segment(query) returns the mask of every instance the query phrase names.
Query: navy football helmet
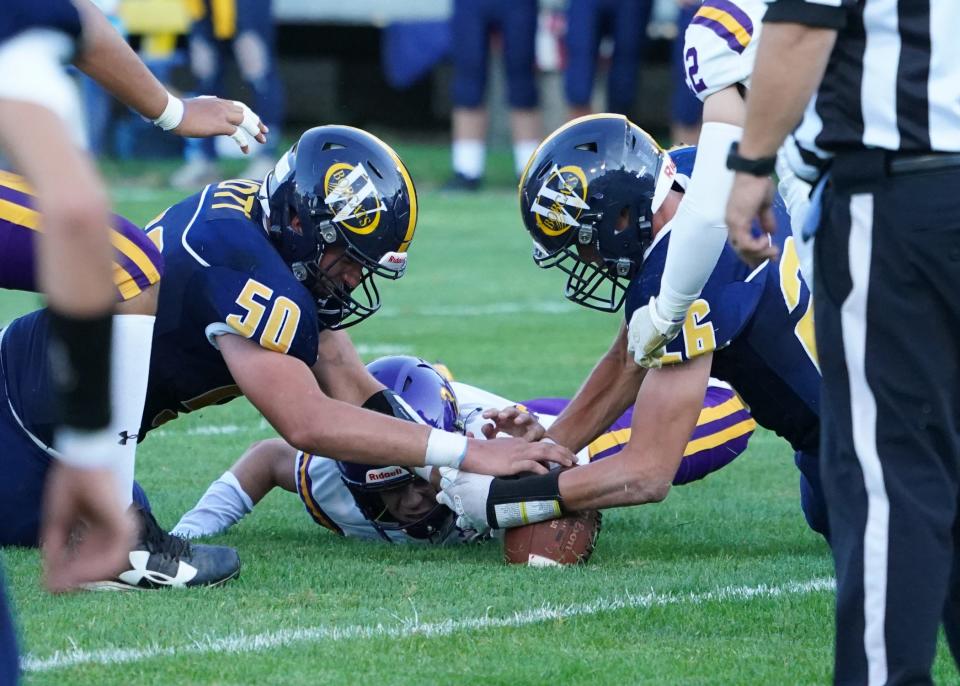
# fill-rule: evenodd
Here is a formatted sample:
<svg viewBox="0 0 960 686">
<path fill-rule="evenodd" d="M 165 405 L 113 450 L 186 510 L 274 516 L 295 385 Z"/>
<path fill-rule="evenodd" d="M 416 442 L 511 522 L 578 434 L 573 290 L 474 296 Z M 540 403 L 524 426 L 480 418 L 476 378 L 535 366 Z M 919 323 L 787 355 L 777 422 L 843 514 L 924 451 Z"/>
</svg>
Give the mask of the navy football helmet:
<svg viewBox="0 0 960 686">
<path fill-rule="evenodd" d="M 332 329 L 346 328 L 372 315 L 381 305 L 375 277 L 398 279 L 405 273 L 407 249 L 414 235 L 418 209 L 416 191 L 408 171 L 395 152 L 385 143 L 369 133 L 352 127 L 331 125 L 312 128 L 303 134 L 266 177 L 264 189 L 270 212 L 270 235 L 280 255 L 291 267 L 294 274 L 316 297 L 321 324 Z M 361 266 L 361 279 L 354 289 L 328 276 L 338 262 L 345 259 L 354 261 Z M 321 267 L 322 258 L 333 247 L 343 248 L 343 254 L 337 261 Z"/>
<path fill-rule="evenodd" d="M 640 267 L 645 251 L 651 240 L 652 218 L 670 189 L 675 168 L 670 158 L 649 135 L 622 115 L 599 114 L 578 118 L 559 128 L 542 143 L 529 161 L 520 181 L 519 190 L 522 219 L 534 242 L 534 260 L 541 268 L 558 267 L 568 275 L 564 295 L 573 302 L 602 311 L 617 311 L 622 305 L 628 284 Z"/>
<path fill-rule="evenodd" d="M 341 477 L 363 514 L 385 539 L 389 539 L 385 531 L 401 530 L 413 538 L 441 542 L 447 537 L 455 524 L 455 514 L 445 506 L 436 504 L 427 513 L 413 521 L 401 521 L 386 509 L 382 496 L 384 492 L 407 485 L 422 479 L 407 468 L 398 466 L 369 465 L 337 461 Z M 419 358 L 408 356 L 391 356 L 378 359 L 366 366 L 372 375 L 389 389 L 399 394 L 428 425 L 448 431 L 463 433 L 456 396 L 449 382 L 427 362 Z"/>
</svg>

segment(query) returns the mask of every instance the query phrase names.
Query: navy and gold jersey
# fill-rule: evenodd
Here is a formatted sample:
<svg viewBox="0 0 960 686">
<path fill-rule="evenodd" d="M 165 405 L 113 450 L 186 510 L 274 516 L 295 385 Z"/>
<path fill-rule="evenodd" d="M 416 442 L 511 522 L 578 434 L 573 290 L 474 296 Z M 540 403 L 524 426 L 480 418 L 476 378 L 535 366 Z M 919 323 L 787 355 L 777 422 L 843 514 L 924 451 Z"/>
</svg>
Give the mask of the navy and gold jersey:
<svg viewBox="0 0 960 686">
<path fill-rule="evenodd" d="M 275 251 L 263 226 L 257 182 L 239 180 L 222 182 L 169 208 L 145 228 L 147 235 L 161 251 L 165 264 L 154 331 L 148 389 L 140 437 L 153 428 L 183 413 L 236 398 L 240 393 L 215 343 L 216 335 L 232 332 L 258 342 L 262 347 L 294 356 L 310 366 L 316 361 L 319 332 L 315 301 Z M 44 373 L 44 346 L 47 324 L 44 310 L 16 320 L 5 330 L 0 348 L 0 357 L 13 408 L 29 431 L 49 446 L 52 418 Z"/>
<path fill-rule="evenodd" d="M 293 356 L 310 366 L 317 360 L 319 327 L 315 300 L 296 278 L 274 248 L 263 225 L 263 214 L 257 195 L 260 183 L 235 179 L 209 186 L 202 192 L 171 207 L 145 227 L 148 236 L 160 247 L 166 266 L 154 332 L 151 368 L 142 432 L 148 431 L 182 413 L 230 400 L 240 394 L 214 341 L 218 334 L 233 332 L 258 342 L 262 347 Z"/>
<path fill-rule="evenodd" d="M 819 440 L 819 374 L 814 337 L 812 299 L 800 273 L 799 262 L 785 206 L 778 195 L 773 205 L 779 228 L 771 239 L 780 249 L 780 259 L 751 270 L 727 244 L 700 296 L 690 308 L 681 333 L 667 347 L 664 364 L 678 363 L 709 352 L 714 352 L 711 375 L 731 384 L 748 405 L 757 422 L 788 440 L 794 449 L 816 454 Z M 634 311 L 659 292 L 671 233 L 666 229 L 657 235 L 628 291 L 625 312 L 628 323 Z M 690 176 L 695 150 L 671 151 L 678 168 L 678 175 Z"/>
<path fill-rule="evenodd" d="M 0 15 L 0 42 L 29 29 L 51 29 L 76 38 L 80 36 L 82 28 L 78 8 L 69 0 L 5 0 Z"/>
</svg>

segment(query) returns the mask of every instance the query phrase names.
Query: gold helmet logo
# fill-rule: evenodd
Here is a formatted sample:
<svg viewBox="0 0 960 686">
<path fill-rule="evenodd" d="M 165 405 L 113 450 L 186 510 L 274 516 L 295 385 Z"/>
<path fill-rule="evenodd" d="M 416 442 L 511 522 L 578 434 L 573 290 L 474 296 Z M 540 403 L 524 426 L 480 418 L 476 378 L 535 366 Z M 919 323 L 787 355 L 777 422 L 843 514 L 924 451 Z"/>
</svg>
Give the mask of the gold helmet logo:
<svg viewBox="0 0 960 686">
<path fill-rule="evenodd" d="M 569 165 L 561 168 L 555 164 L 546 177 L 529 210 L 535 215 L 536 224 L 543 233 L 553 238 L 562 235 L 572 228 L 581 226 L 578 221 L 584 210 L 588 210 L 589 206 L 586 202 L 588 186 L 585 173 L 580 167 Z"/>
<path fill-rule="evenodd" d="M 337 163 L 330 166 L 324 178 L 325 203 L 334 214 L 332 221 L 357 234 L 364 235 L 372 233 L 378 226 L 381 214 L 386 208 L 369 174 L 362 163 L 355 166 L 345 163 Z"/>
</svg>

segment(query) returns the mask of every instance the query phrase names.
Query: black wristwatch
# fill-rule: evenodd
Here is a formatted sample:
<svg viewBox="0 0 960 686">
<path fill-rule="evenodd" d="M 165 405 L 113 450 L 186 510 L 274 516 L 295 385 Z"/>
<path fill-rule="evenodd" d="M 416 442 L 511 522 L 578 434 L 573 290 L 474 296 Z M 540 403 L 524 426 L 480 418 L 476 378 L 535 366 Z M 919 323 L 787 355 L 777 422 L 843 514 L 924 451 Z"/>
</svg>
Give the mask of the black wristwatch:
<svg viewBox="0 0 960 686">
<path fill-rule="evenodd" d="M 738 149 L 738 142 L 732 142 L 730 150 L 726 162 L 727 168 L 736 172 L 742 172 L 761 177 L 767 177 L 775 171 L 776 156 L 756 159 L 750 159 L 740 156 Z"/>
</svg>

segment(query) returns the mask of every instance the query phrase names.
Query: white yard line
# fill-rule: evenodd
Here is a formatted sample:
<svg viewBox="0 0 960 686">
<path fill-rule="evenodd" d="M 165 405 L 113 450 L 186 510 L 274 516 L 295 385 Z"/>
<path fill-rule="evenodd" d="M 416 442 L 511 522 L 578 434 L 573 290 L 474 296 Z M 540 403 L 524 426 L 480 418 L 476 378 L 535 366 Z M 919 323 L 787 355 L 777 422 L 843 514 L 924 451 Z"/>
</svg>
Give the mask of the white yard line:
<svg viewBox="0 0 960 686">
<path fill-rule="evenodd" d="M 363 355 L 408 355 L 413 353 L 413 346 L 385 343 L 387 344 L 375 344 L 355 343 L 355 347 L 358 354 Z"/>
<path fill-rule="evenodd" d="M 548 301 L 513 302 L 498 302 L 481 305 L 441 305 L 421 307 L 409 309 L 386 307 L 377 314 L 378 319 L 415 315 L 437 317 L 465 317 L 520 314 L 558 314 L 578 311 L 576 306 L 560 300 L 550 300 Z"/>
<path fill-rule="evenodd" d="M 194 436 L 227 435 L 244 432 L 253 433 L 263 431 L 270 428 L 269 423 L 262 417 L 257 420 L 248 424 L 240 425 L 235 424 L 213 425 L 202 425 L 185 429 L 170 428 L 166 429 L 159 428 L 152 431 L 149 435 L 154 437 L 169 436 Z"/>
<path fill-rule="evenodd" d="M 361 639 L 400 639 L 413 636 L 438 637 L 465 631 L 519 627 L 548 621 L 587 616 L 627 609 L 643 609 L 672 605 L 698 605 L 715 602 L 732 602 L 774 598 L 832 591 L 835 587 L 833 578 L 818 578 L 813 580 L 792 582 L 774 586 L 729 586 L 699 593 L 650 592 L 641 594 L 626 594 L 568 605 L 546 605 L 500 617 L 486 615 L 435 622 L 421 622 L 416 614 L 395 624 L 328 626 L 281 630 L 250 635 L 244 634 L 222 637 L 202 637 L 190 643 L 174 646 L 155 645 L 138 648 L 108 648 L 92 650 L 74 649 L 59 651 L 44 657 L 28 654 L 21 661 L 24 672 L 44 672 L 91 664 L 114 665 L 140 662 L 160 657 L 211 654 L 228 654 L 235 655 L 286 647 L 297 644 L 325 643 Z"/>
</svg>

